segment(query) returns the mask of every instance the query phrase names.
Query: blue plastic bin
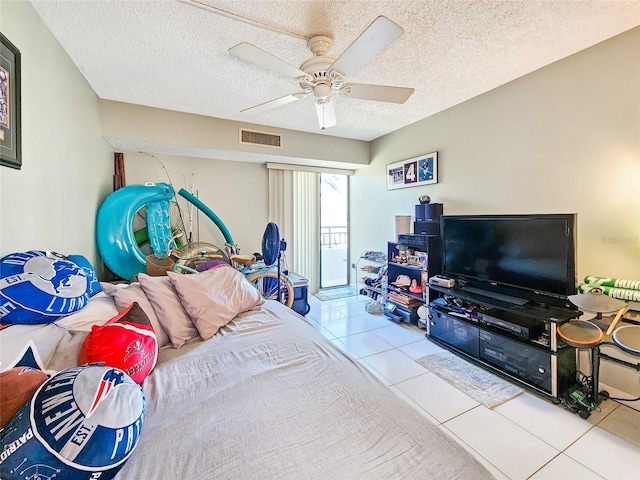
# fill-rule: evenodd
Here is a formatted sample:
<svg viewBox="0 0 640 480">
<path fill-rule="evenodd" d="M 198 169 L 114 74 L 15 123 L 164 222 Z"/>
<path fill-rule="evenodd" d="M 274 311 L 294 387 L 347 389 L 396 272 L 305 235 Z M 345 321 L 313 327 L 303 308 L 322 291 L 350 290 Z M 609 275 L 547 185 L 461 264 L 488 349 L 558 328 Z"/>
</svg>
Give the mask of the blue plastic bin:
<svg viewBox="0 0 640 480">
<path fill-rule="evenodd" d="M 288 277 L 294 287 L 294 301 L 291 308 L 299 314 L 305 316 L 310 310 L 310 306 L 308 302 L 308 279 L 305 278 L 295 273 L 289 272 Z"/>
</svg>

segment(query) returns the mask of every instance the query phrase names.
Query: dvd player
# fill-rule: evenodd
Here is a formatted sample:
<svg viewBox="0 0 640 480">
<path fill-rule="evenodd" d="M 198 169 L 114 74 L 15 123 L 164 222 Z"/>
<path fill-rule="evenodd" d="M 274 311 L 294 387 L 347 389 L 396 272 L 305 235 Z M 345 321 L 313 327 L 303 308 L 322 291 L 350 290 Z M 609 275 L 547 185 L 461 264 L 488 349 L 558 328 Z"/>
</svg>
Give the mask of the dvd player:
<svg viewBox="0 0 640 480">
<path fill-rule="evenodd" d="M 520 316 L 512 315 L 507 312 L 501 312 L 498 314 L 503 318 L 498 318 L 495 314 L 491 315 L 484 313 L 478 313 L 478 323 L 497 328 L 503 331 L 506 331 L 518 337 L 533 340 L 538 339 L 544 331 L 544 322 L 538 320 L 525 318 Z"/>
</svg>

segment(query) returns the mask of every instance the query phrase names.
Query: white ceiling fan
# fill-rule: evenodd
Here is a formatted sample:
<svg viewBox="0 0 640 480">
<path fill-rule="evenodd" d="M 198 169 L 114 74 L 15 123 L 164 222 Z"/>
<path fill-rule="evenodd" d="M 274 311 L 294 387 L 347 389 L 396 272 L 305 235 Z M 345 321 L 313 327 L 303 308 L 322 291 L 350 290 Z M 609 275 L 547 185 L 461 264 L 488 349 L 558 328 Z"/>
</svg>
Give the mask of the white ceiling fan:
<svg viewBox="0 0 640 480">
<path fill-rule="evenodd" d="M 328 56 L 332 46 L 332 38 L 325 36 L 315 36 L 308 40 L 308 47 L 314 56 L 297 68 L 249 43 L 243 42 L 229 49 L 231 54 L 297 80 L 302 90 L 261 104 L 244 110 L 240 113 L 249 114 L 257 114 L 295 101 L 313 94 L 315 101 L 319 124 L 322 131 L 337 124 L 332 94 L 339 93 L 345 97 L 403 104 L 413 94 L 414 88 L 354 83 L 346 82 L 344 78 L 353 75 L 405 32 L 402 28 L 384 16 L 380 16 L 336 59 Z"/>
</svg>

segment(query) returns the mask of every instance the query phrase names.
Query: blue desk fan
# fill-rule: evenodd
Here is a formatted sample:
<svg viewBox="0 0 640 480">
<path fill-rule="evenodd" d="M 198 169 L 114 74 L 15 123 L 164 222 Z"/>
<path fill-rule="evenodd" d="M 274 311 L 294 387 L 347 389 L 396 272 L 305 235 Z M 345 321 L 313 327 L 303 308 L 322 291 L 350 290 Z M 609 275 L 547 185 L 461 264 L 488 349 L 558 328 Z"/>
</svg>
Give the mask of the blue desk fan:
<svg viewBox="0 0 640 480">
<path fill-rule="evenodd" d="M 280 286 L 281 268 L 281 252 L 286 250 L 286 242 L 280 239 L 280 236 L 278 226 L 273 222 L 268 223 L 264 232 L 261 245 L 263 260 L 266 266 L 270 267 L 277 262 L 277 277 L 276 281 L 278 282 L 277 291 L 277 300 L 281 303 L 281 290 Z"/>
</svg>

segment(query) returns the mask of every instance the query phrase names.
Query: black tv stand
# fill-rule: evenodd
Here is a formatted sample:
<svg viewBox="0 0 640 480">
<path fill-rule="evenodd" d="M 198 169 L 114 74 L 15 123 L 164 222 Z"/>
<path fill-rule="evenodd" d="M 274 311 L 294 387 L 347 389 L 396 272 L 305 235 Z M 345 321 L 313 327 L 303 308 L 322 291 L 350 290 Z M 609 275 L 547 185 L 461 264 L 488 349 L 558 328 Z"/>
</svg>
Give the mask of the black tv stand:
<svg viewBox="0 0 640 480">
<path fill-rule="evenodd" d="M 429 304 L 429 319 L 427 323 L 427 336 L 442 346 L 471 362 L 503 377 L 539 395 L 558 401 L 568 389 L 574 386 L 576 377 L 576 349 L 562 341 L 557 334 L 558 325 L 580 315 L 579 311 L 537 304 L 529 301 L 513 303 L 507 299 L 490 297 L 468 288 L 447 288 L 429 285 L 430 290 L 438 292 L 441 296 Z"/>
<path fill-rule="evenodd" d="M 495 292 L 479 288 L 468 286 L 464 286 L 459 288 L 464 291 L 479 295 L 486 296 L 490 298 L 504 302 L 511 303 L 517 305 L 525 305 L 529 301 L 522 298 Z"/>
</svg>

